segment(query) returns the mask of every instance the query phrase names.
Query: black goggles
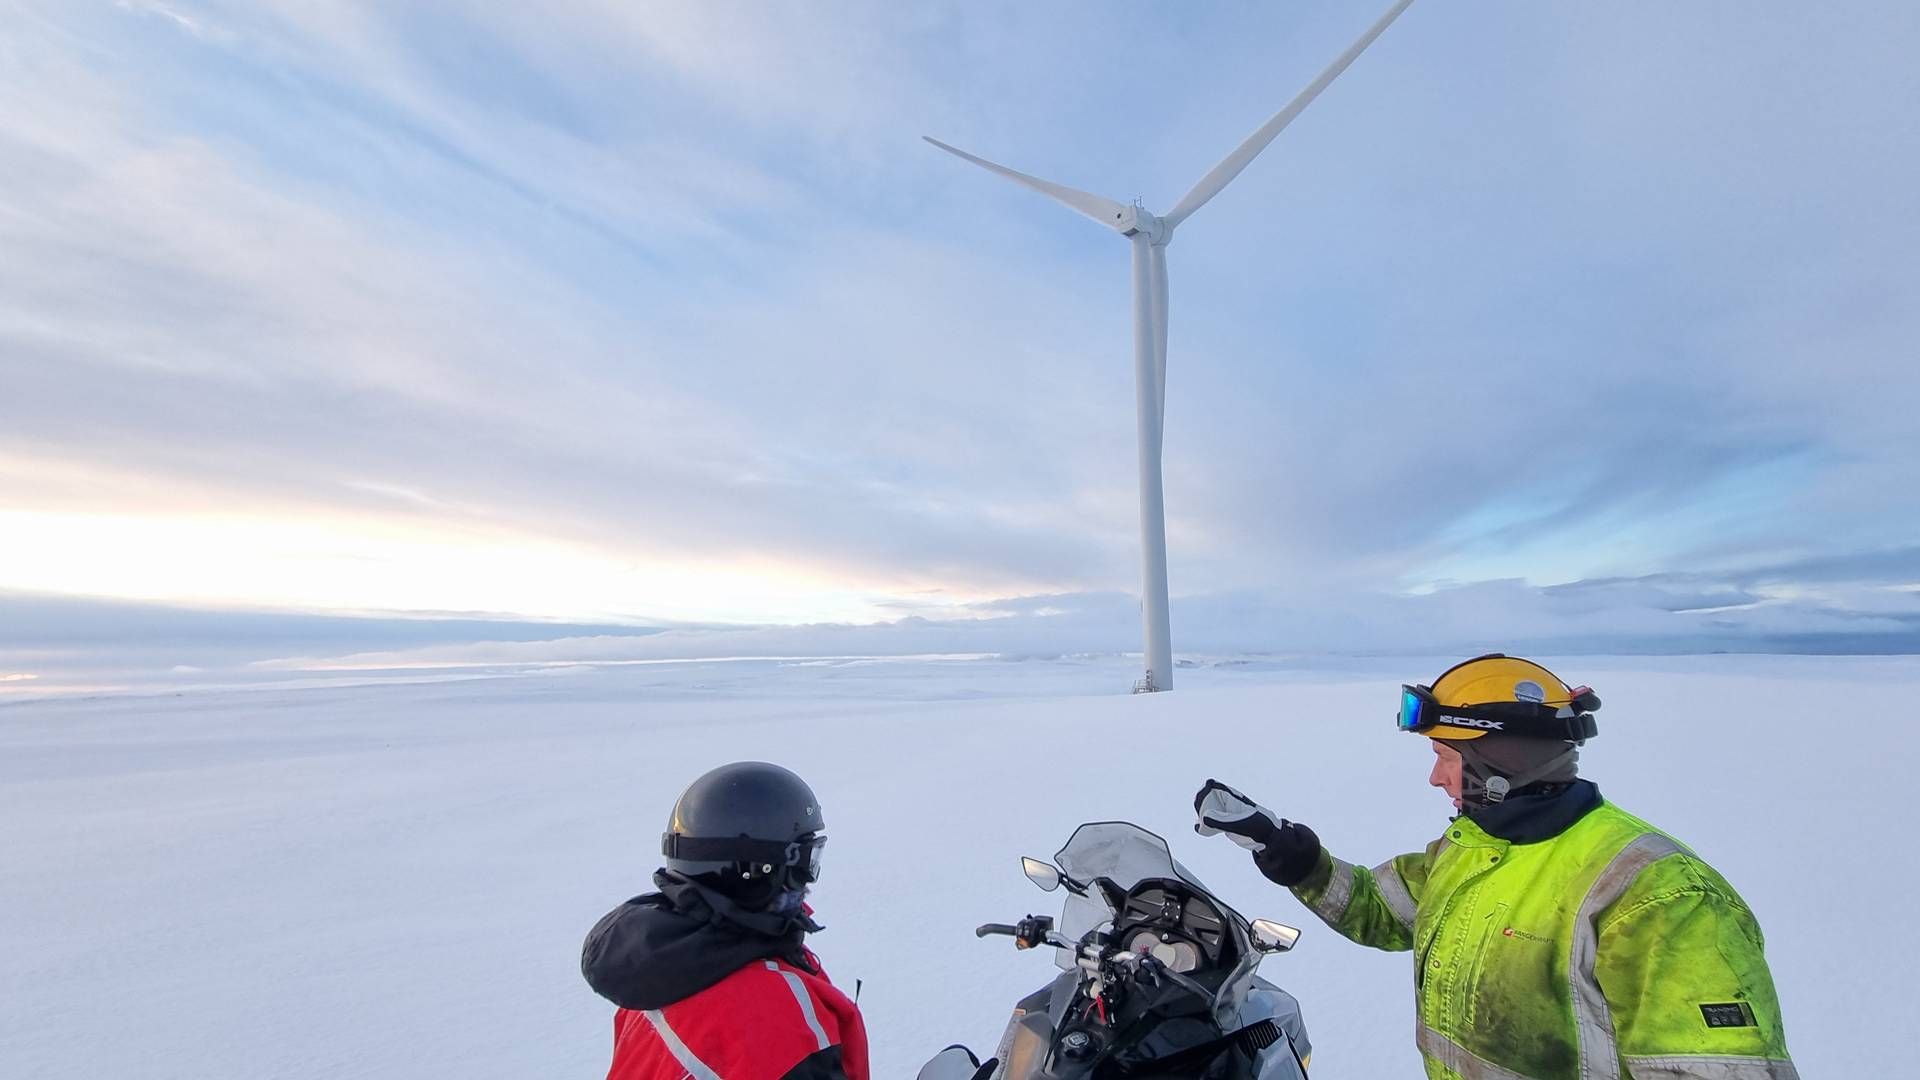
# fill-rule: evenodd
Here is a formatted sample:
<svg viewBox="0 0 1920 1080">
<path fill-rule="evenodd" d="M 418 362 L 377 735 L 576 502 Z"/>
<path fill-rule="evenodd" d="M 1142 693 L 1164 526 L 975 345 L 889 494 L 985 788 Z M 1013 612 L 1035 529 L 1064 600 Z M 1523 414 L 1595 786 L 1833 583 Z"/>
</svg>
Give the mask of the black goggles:
<svg viewBox="0 0 1920 1080">
<path fill-rule="evenodd" d="M 1567 740 L 1578 742 L 1594 736 L 1598 731 L 1591 712 L 1599 707 L 1599 699 L 1588 687 L 1577 688 L 1567 706 L 1574 710 L 1573 715 L 1562 715 L 1559 705 L 1528 702 L 1498 702 L 1470 705 L 1442 705 L 1425 686 L 1403 685 L 1397 724 L 1400 731 L 1423 734 L 1441 728 Z"/>
<path fill-rule="evenodd" d="M 668 833 L 663 835 L 662 854 L 668 857 L 704 862 L 726 862 L 746 865 L 755 876 L 770 874 L 777 868 L 785 868 L 797 880 L 809 884 L 819 882 L 826 836 L 814 834 L 790 842 L 764 841 L 744 837 L 734 838 L 691 837 Z"/>
</svg>

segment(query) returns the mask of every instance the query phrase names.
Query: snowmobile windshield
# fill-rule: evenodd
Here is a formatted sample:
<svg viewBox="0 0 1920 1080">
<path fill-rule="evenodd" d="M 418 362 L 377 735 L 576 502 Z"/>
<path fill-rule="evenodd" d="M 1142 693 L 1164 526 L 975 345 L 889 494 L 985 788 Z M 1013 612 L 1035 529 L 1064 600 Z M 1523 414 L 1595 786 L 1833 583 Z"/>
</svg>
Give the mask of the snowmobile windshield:
<svg viewBox="0 0 1920 1080">
<path fill-rule="evenodd" d="M 1099 889 L 1091 887 L 1095 879 L 1108 879 L 1124 893 L 1146 879 L 1178 879 L 1220 903 L 1207 887 L 1174 860 L 1165 841 L 1157 835 L 1128 822 L 1099 822 L 1080 825 L 1055 857 L 1056 864 L 1067 877 L 1088 888 L 1085 894 L 1068 892 L 1057 931 L 1073 942 L 1112 920 L 1114 914 Z M 1063 950 L 1056 952 L 1056 962 L 1064 969 L 1074 968 L 1074 955 Z"/>
</svg>

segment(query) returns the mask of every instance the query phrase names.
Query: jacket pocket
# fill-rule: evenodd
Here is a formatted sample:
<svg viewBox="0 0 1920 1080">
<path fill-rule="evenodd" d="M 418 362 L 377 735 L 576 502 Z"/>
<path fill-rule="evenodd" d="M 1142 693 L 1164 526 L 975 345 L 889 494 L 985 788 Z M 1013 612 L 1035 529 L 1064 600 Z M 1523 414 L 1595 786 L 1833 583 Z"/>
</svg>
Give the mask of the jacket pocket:
<svg viewBox="0 0 1920 1080">
<path fill-rule="evenodd" d="M 1487 1005 L 1481 985 L 1489 964 L 1490 954 L 1499 940 L 1509 904 L 1502 902 L 1495 905 L 1479 920 L 1479 926 L 1469 933 L 1469 953 L 1460 989 L 1464 1011 L 1464 1028 L 1474 1029 Z M 1488 1020 L 1498 1019 L 1489 1015 Z"/>
</svg>

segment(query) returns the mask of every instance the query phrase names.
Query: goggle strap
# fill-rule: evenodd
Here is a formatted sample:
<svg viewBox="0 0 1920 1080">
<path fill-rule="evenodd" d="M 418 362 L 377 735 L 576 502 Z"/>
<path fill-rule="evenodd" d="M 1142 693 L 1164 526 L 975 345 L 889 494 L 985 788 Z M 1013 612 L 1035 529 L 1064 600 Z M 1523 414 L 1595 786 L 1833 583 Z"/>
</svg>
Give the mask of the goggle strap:
<svg viewBox="0 0 1920 1080">
<path fill-rule="evenodd" d="M 1511 716 L 1478 717 L 1462 714 L 1441 714 L 1430 724 L 1415 730 L 1415 734 L 1438 726 L 1511 735 L 1522 737 L 1553 738 L 1579 742 L 1594 737 L 1597 733 L 1597 724 L 1591 714 L 1582 713 L 1571 717 L 1551 716 Z M 1485 720 L 1485 723 L 1461 722 L 1448 722 L 1452 720 Z"/>
<path fill-rule="evenodd" d="M 1591 713 L 1585 711 L 1564 717 L 1555 706 L 1522 702 L 1492 703 L 1476 706 L 1445 706 L 1433 701 L 1429 693 L 1420 696 L 1422 726 L 1406 729 L 1416 733 L 1438 727 L 1494 732 L 1525 737 L 1556 738 L 1580 742 L 1597 735 L 1597 725 Z"/>
<path fill-rule="evenodd" d="M 663 856 L 702 862 L 737 862 L 769 864 L 786 867 L 799 866 L 808 859 L 808 850 L 816 845 L 813 839 L 785 842 L 757 840 L 749 837 L 719 838 L 686 836 L 668 832 L 663 836 L 662 850 Z"/>
</svg>

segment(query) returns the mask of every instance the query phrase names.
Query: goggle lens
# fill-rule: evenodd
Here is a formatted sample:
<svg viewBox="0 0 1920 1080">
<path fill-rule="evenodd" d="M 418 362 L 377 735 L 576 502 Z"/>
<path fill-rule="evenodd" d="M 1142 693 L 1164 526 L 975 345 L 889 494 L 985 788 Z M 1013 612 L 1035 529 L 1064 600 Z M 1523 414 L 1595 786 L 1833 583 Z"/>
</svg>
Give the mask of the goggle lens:
<svg viewBox="0 0 1920 1080">
<path fill-rule="evenodd" d="M 1419 730 L 1427 719 L 1425 701 L 1423 697 L 1410 687 L 1403 687 L 1400 709 L 1398 717 L 1398 726 L 1401 731 L 1410 732 Z"/>
<path fill-rule="evenodd" d="M 815 836 L 810 840 L 802 840 L 787 848 L 787 866 L 792 867 L 804 867 L 801 874 L 808 885 L 820 880 L 820 849 L 829 845 L 827 836 Z"/>
</svg>

